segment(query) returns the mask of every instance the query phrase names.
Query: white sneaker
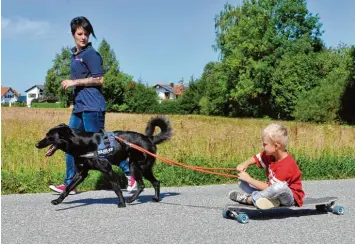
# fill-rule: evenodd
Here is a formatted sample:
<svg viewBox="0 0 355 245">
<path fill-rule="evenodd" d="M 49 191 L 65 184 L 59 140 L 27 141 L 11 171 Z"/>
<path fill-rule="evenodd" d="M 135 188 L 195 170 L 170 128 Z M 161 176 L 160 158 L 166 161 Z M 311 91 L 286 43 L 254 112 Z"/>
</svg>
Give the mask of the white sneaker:
<svg viewBox="0 0 355 245">
<path fill-rule="evenodd" d="M 280 206 L 280 201 L 277 199 L 273 199 L 262 198 L 258 199 L 255 203 L 255 206 L 260 209 L 264 209 L 262 210 L 278 207 Z"/>
<path fill-rule="evenodd" d="M 243 204 L 247 204 L 245 205 L 249 204 L 248 201 L 248 199 L 250 195 L 246 193 L 240 193 L 236 191 L 230 191 L 229 194 L 229 199 L 235 202 L 236 202 Z"/>
<path fill-rule="evenodd" d="M 127 186 L 127 190 L 128 192 L 132 192 L 132 191 L 137 189 L 137 183 L 135 179 L 134 180 L 133 176 L 129 175 L 125 176 L 127 177 L 128 184 Z"/>
</svg>

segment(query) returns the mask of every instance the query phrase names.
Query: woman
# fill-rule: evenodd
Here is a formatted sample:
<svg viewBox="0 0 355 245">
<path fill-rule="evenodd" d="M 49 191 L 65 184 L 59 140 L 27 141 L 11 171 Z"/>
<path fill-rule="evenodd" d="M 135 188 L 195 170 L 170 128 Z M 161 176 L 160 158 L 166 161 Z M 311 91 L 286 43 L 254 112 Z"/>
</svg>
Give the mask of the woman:
<svg viewBox="0 0 355 245">
<path fill-rule="evenodd" d="M 72 53 L 72 57 L 70 65 L 70 80 L 66 80 L 62 81 L 61 85 L 64 89 L 73 88 L 74 98 L 74 106 L 69 123 L 69 127 L 73 129 L 89 132 L 98 132 L 102 129 L 104 129 L 106 104 L 102 91 L 102 87 L 104 80 L 104 75 L 102 67 L 103 63 L 101 55 L 94 49 L 89 41 L 90 34 L 96 39 L 92 25 L 86 17 L 75 17 L 70 24 L 72 34 L 76 45 L 71 49 Z M 64 184 L 56 186 L 52 185 L 48 187 L 55 192 L 61 193 L 71 181 L 76 173 L 76 169 L 74 159 L 71 155 L 66 154 L 66 174 Z M 122 162 L 120 165 L 122 169 L 126 168 L 125 173 L 128 179 L 128 191 L 132 190 L 136 185 L 135 180 L 131 177 L 127 171 L 127 163 Z M 70 194 L 76 194 L 76 190 L 72 190 Z"/>
</svg>

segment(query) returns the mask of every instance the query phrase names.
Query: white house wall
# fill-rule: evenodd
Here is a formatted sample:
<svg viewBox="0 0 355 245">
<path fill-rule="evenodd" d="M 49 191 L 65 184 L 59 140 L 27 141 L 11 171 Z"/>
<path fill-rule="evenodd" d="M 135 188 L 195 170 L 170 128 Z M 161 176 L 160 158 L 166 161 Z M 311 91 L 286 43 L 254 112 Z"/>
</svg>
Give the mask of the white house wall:
<svg viewBox="0 0 355 245">
<path fill-rule="evenodd" d="M 5 94 L 1 99 L 1 103 L 13 103 L 17 101 L 18 99 L 18 98 L 15 93 L 14 94 L 12 90 L 8 90 Z"/>
<path fill-rule="evenodd" d="M 166 98 L 165 93 L 168 92 L 169 94 L 168 99 L 175 99 L 175 95 L 172 93 L 161 87 L 156 86 L 158 87 L 156 87 L 156 92 L 158 96 L 159 100 L 160 103 L 162 100 L 166 100 Z"/>
<path fill-rule="evenodd" d="M 28 91 L 26 97 L 26 102 L 28 107 L 32 106 L 31 105 L 32 100 L 34 99 L 38 99 L 40 94 L 40 91 L 38 87 L 34 87 L 34 88 Z"/>
</svg>

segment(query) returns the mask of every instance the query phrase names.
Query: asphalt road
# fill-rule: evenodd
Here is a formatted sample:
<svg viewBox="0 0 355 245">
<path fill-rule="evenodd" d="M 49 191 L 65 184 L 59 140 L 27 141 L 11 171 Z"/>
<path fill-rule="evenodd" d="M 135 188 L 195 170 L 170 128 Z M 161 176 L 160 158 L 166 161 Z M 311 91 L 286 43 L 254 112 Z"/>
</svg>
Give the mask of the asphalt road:
<svg viewBox="0 0 355 245">
<path fill-rule="evenodd" d="M 228 198 L 228 191 L 238 189 L 237 185 L 224 185 L 193 187 L 162 187 L 161 193 L 163 200 L 159 203 L 150 202 L 154 189 L 147 188 L 136 202 L 122 209 L 117 208 L 117 200 L 113 191 L 97 191 L 83 192 L 73 196 L 69 196 L 62 204 L 55 206 L 49 202 L 56 197 L 54 193 L 12 195 L 1 195 L 1 243 L 91 243 L 95 244 L 104 243 L 200 243 L 349 243 L 355 243 L 355 190 L 355 179 L 336 181 L 304 181 L 304 187 L 307 197 L 339 196 L 338 204 L 345 206 L 345 215 L 336 215 L 331 213 L 319 214 L 311 207 L 263 211 L 250 213 L 250 223 L 243 225 L 234 220 L 222 218 L 222 210 L 225 204 L 231 203 Z M 124 191 L 125 196 L 129 195 Z"/>
</svg>

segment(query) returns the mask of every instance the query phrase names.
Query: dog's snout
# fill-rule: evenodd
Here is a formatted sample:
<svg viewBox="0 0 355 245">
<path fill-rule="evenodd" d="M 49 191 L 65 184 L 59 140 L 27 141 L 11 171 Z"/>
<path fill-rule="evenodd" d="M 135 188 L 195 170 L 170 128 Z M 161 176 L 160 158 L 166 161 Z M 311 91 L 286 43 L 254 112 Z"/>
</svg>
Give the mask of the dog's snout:
<svg viewBox="0 0 355 245">
<path fill-rule="evenodd" d="M 42 148 L 40 144 L 40 142 L 37 142 L 35 145 L 36 148 L 41 149 Z"/>
<path fill-rule="evenodd" d="M 39 149 L 41 149 L 49 145 L 49 141 L 48 143 L 46 139 L 43 139 L 41 140 L 35 144 L 35 147 Z"/>
</svg>

